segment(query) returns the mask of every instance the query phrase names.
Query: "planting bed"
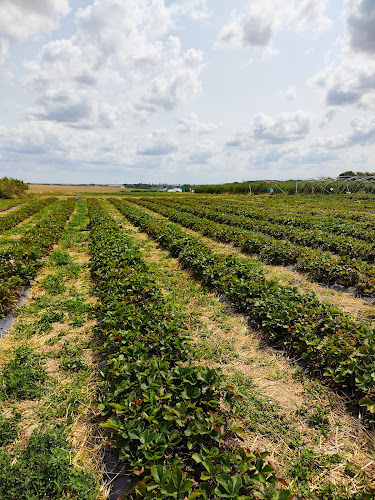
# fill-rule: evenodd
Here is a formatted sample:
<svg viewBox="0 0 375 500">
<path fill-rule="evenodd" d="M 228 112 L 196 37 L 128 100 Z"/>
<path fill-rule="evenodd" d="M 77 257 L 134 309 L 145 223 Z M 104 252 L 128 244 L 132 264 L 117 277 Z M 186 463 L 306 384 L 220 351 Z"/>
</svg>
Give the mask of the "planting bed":
<svg viewBox="0 0 375 500">
<path fill-rule="evenodd" d="M 108 358 L 103 375 L 102 396 L 99 407 L 106 420 L 104 426 L 110 430 L 120 458 L 138 478 L 133 492 L 129 492 L 130 498 L 194 498 L 200 496 L 204 498 L 261 498 L 268 495 L 278 498 L 290 498 L 288 490 L 275 491 L 274 486 L 278 481 L 274 467 L 264 460 L 268 453 L 249 452 L 239 446 L 236 436 L 241 430 L 241 421 L 236 417 L 235 406 L 236 394 L 233 388 L 221 380 L 220 372 L 204 366 L 194 366 L 190 361 L 192 354 L 189 348 L 190 342 L 176 312 L 170 311 L 137 248 L 95 199 L 89 204 L 92 260 L 91 271 L 101 305 L 101 333 L 105 336 L 104 348 Z"/>
<path fill-rule="evenodd" d="M 266 280 L 260 270 L 244 259 L 216 255 L 196 237 L 185 234 L 178 226 L 149 214 L 123 200 L 112 200 L 116 207 L 133 222 L 158 240 L 205 284 L 226 295 L 238 309 L 248 315 L 264 332 L 265 338 L 282 345 L 291 353 L 298 353 L 306 360 L 311 372 L 320 373 L 342 388 L 355 394 L 358 401 L 372 413 L 375 409 L 373 401 L 374 395 L 374 378 L 375 331 L 368 326 L 355 323 L 351 317 L 332 307 L 317 300 L 313 294 L 303 296 L 297 289 L 278 285 L 273 281 Z"/>
<path fill-rule="evenodd" d="M 342 257 L 316 249 L 298 246 L 288 241 L 276 239 L 261 232 L 255 232 L 239 227 L 221 223 L 203 216 L 205 212 L 203 209 L 199 210 L 200 217 L 186 211 L 186 207 L 176 209 L 154 200 L 140 200 L 135 200 L 135 202 L 160 213 L 172 220 L 221 242 L 232 243 L 245 253 L 252 254 L 257 254 L 260 259 L 270 264 L 294 265 L 296 270 L 307 273 L 311 279 L 331 285 L 339 285 L 345 287 L 350 287 L 359 294 L 369 297 L 375 296 L 375 267 L 363 261 L 346 257 Z M 198 212 L 195 208 L 192 212 Z M 210 210 L 206 211 L 210 214 Z"/>
<path fill-rule="evenodd" d="M 375 336 L 370 304 L 357 318 L 307 292 L 274 279 L 279 269 L 271 264 L 292 265 L 313 280 L 355 289 L 357 294 L 371 297 L 374 293 L 374 243 L 360 232 L 372 232 L 368 202 L 358 202 L 349 214 L 349 202 L 295 199 L 198 196 L 122 196 L 104 198 L 100 196 L 86 200 L 41 198 L 28 200 L 13 211 L 0 216 L 0 313 L 3 317 L 12 310 L 22 290 L 32 286 L 29 298 L 15 311 L 16 321 L 0 343 L 0 498 L 37 500 L 45 498 L 98 499 L 136 498 L 189 500 L 195 498 L 339 500 L 370 500 L 375 496 L 373 423 L 375 412 Z M 113 470 L 104 470 L 113 460 Z"/>
<path fill-rule="evenodd" d="M 87 210 L 81 202 L 65 227 L 68 212 L 58 210 L 65 207 L 65 203 L 58 203 L 55 208 L 64 222 L 59 239 L 57 233 L 54 238 L 55 244 L 50 256 L 39 269 L 27 300 L 17 311 L 17 318 L 7 335 L 0 342 L 0 498 L 10 500 L 31 500 L 54 499 L 95 500 L 106 498 L 105 490 L 100 485 L 100 433 L 94 423 L 97 411 L 93 404 L 97 391 L 97 370 L 94 354 L 91 349 L 92 343 L 93 309 L 87 265 Z M 71 213 L 75 203 L 68 202 Z"/>
</svg>

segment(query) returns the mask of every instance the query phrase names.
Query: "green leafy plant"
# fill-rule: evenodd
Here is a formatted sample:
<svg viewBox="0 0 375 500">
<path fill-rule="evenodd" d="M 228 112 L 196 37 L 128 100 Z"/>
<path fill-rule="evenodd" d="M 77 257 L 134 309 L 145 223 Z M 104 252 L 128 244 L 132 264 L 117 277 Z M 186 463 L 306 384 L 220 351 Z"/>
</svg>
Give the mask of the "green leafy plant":
<svg viewBox="0 0 375 500">
<path fill-rule="evenodd" d="M 41 356 L 34 352 L 30 346 L 26 345 L 15 348 L 13 357 L 3 369 L 0 379 L 0 385 L 1 391 L 9 397 L 17 399 L 31 399 L 39 397 L 42 392 L 44 384 L 47 380 L 47 376 Z"/>
</svg>

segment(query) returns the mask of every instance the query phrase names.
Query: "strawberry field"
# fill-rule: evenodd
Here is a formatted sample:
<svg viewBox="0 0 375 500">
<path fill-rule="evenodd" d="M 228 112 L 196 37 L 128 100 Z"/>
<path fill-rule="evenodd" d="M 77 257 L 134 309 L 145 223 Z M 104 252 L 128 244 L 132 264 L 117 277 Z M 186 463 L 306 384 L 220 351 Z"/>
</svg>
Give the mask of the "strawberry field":
<svg viewBox="0 0 375 500">
<path fill-rule="evenodd" d="M 0 215 L 0 315 L 17 314 L 18 318 L 0 344 L 0 438 L 0 461 L 8 476 L 23 476 L 20 486 L 3 477 L 0 498 L 187 499 L 372 499 L 374 494 L 375 340 L 373 301 L 375 294 L 375 254 L 372 204 L 367 200 L 342 200 L 338 198 L 266 197 L 149 194 L 135 193 L 130 196 L 97 196 L 86 199 L 41 197 L 21 200 Z M 278 279 L 281 266 L 287 267 L 287 274 L 304 278 L 305 289 L 289 285 Z M 37 447 L 44 449 L 45 469 L 33 465 L 28 476 L 26 461 L 38 462 Z M 31 296 L 19 310 L 14 310 L 19 295 L 31 286 Z M 342 296 L 356 308 L 357 314 L 349 314 L 340 302 Z M 109 469 L 105 457 L 109 455 L 116 461 L 115 473 Z M 45 472 L 55 460 L 53 485 Z M 320 294 L 306 290 L 310 281 Z"/>
</svg>

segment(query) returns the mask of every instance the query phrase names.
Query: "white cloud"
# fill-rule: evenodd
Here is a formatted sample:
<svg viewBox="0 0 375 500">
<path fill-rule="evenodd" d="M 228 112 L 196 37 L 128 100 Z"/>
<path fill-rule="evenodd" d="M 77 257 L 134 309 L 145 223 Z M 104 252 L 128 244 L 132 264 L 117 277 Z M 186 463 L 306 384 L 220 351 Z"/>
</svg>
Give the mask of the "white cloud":
<svg viewBox="0 0 375 500">
<path fill-rule="evenodd" d="M 250 3 L 246 12 L 240 14 L 235 10 L 232 11 L 231 18 L 228 23 L 223 26 L 219 34 L 217 44 L 220 46 L 226 46 L 236 48 L 248 48 L 253 47 L 257 48 L 261 47 L 265 48 L 270 45 L 273 37 L 277 30 L 285 23 L 294 16 L 294 5 L 287 5 L 280 0 L 260 0 Z"/>
<path fill-rule="evenodd" d="M 349 34 L 351 48 L 355 51 L 363 52 L 373 54 L 375 54 L 375 4 L 373 0 L 352 0 L 349 5 L 350 5 L 347 16 L 347 23 Z"/>
<path fill-rule="evenodd" d="M 285 99 L 289 101 L 293 101 L 296 100 L 297 96 L 297 90 L 295 86 L 289 86 L 285 91 L 283 95 L 284 95 Z"/>
<path fill-rule="evenodd" d="M 152 156 L 160 156 L 167 155 L 174 152 L 178 150 L 178 143 L 172 138 L 168 136 L 166 130 L 160 129 L 162 130 L 155 130 L 150 134 L 145 137 L 140 144 L 137 149 L 137 155 Z"/>
<path fill-rule="evenodd" d="M 370 61 L 360 55 L 354 55 L 350 56 L 344 53 L 341 63 L 336 67 L 328 67 L 310 79 L 308 83 L 316 90 L 321 93 L 327 105 L 333 106 L 356 105 L 360 107 L 371 107 L 373 102 L 373 98 L 375 91 L 375 60 Z"/>
<path fill-rule="evenodd" d="M 255 139 L 262 140 L 271 143 L 281 143 L 303 139 L 310 131 L 311 114 L 303 111 L 295 111 L 297 112 L 282 113 L 273 118 L 272 117 L 262 113 L 256 115 L 252 125 L 252 132 Z"/>
<path fill-rule="evenodd" d="M 93 106 L 88 93 L 84 91 L 76 92 L 65 90 L 49 90 L 36 101 L 40 106 L 40 111 L 36 110 L 32 113 L 37 120 L 49 120 L 58 122 L 77 123 L 82 121 L 91 119 L 93 114 Z"/>
<path fill-rule="evenodd" d="M 331 64 L 307 81 L 317 92 L 321 94 L 327 105 L 332 106 L 340 106 L 353 105 L 363 108 L 375 109 L 375 61 L 371 54 L 375 52 L 375 5 L 373 0 L 348 0 L 345 12 L 346 28 L 346 34 L 344 38 L 338 65 Z"/>
<path fill-rule="evenodd" d="M 311 146 L 313 148 L 323 148 L 328 150 L 332 149 L 343 148 L 348 146 L 348 140 L 346 136 L 342 135 L 338 135 L 336 136 L 323 138 L 319 137 L 312 141 Z"/>
<path fill-rule="evenodd" d="M 28 109 L 26 115 L 31 119 L 58 122 L 77 128 L 111 128 L 118 125 L 130 112 L 140 119 L 148 119 L 150 115 L 160 109 L 171 110 L 181 103 L 200 95 L 202 90 L 199 75 L 203 68 L 201 51 L 193 49 L 182 52 L 179 38 L 170 36 L 166 41 L 160 40 L 173 25 L 173 16 L 190 15 L 194 17 L 200 8 L 204 10 L 205 2 L 191 2 L 187 5 L 173 4 L 171 8 L 166 7 L 163 0 L 130 0 L 124 3 L 117 0 L 98 0 L 85 9 L 78 9 L 75 16 L 77 31 L 71 38 L 52 41 L 43 46 L 37 58 L 27 64 L 29 74 L 25 81 L 26 88 L 35 94 L 35 105 Z"/>
<path fill-rule="evenodd" d="M 312 26 L 317 27 L 318 30 L 321 31 L 328 29 L 332 23 L 330 19 L 324 14 L 326 10 L 328 1 L 326 0 L 303 0 L 300 5 L 298 13 L 299 21 L 297 25 L 297 31 L 304 31 L 308 28 Z"/>
<path fill-rule="evenodd" d="M 68 14 L 70 10 L 68 0 L 2 0 L 0 4 L 0 62 L 4 59 L 10 42 L 25 40 L 29 38 L 34 38 L 40 34 L 44 35 L 57 27 L 60 18 Z"/>
<path fill-rule="evenodd" d="M 199 134 L 205 134 L 212 133 L 216 131 L 218 127 L 217 125 L 211 122 L 206 123 L 200 122 L 198 116 L 194 113 L 190 113 L 187 118 L 179 121 L 178 131 L 182 133 L 195 132 Z"/>
<path fill-rule="evenodd" d="M 330 109 L 324 113 L 324 115 L 321 119 L 319 124 L 319 128 L 322 128 L 329 124 L 334 118 L 335 117 L 337 113 L 336 110 L 332 109 Z"/>
<path fill-rule="evenodd" d="M 25 158 L 35 158 L 37 162 L 61 162 L 68 176 L 71 164 L 75 164 L 79 170 L 84 163 L 95 163 L 125 165 L 134 161 L 134 155 L 130 150 L 129 146 L 123 136 L 125 131 L 122 131 L 122 136 L 111 136 L 92 130 L 73 129 L 62 123 L 56 123 L 49 121 L 35 121 L 23 122 L 17 126 L 7 129 L 3 136 L 0 132 L 0 149 L 4 152 L 4 159 L 16 159 L 21 164 Z M 82 173 L 86 168 L 82 167 Z"/>
<path fill-rule="evenodd" d="M 359 144 L 364 145 L 370 143 L 374 143 L 375 139 L 375 115 L 367 120 L 361 117 L 354 118 L 351 122 L 352 132 L 349 137 L 348 140 L 351 145 Z"/>
<path fill-rule="evenodd" d="M 130 0 L 123 2 L 116 0 L 96 0 L 92 5 L 75 13 L 77 31 L 71 38 L 52 41 L 44 45 L 37 59 L 28 63 L 29 75 L 26 81 L 27 88 L 35 94 L 37 107 L 29 110 L 29 116 L 39 119 L 76 123 L 92 118 L 92 126 L 108 127 L 115 123 L 113 112 L 111 120 L 102 110 L 117 106 L 122 111 L 115 116 L 120 119 L 125 108 L 139 119 L 145 120 L 158 110 L 172 110 L 181 103 L 202 94 L 200 75 L 203 68 L 203 52 L 195 49 L 182 50 L 179 38 L 171 35 L 165 40 L 168 31 L 172 29 L 176 19 L 184 15 L 194 16 L 205 9 L 205 2 L 192 1 L 187 4 L 173 3 L 168 9 L 163 0 Z M 90 126 L 85 122 L 81 126 Z M 80 106 L 76 101 L 81 100 Z"/>
<path fill-rule="evenodd" d="M 195 145 L 193 151 L 189 154 L 188 159 L 188 164 L 201 164 L 203 165 L 208 164 L 209 159 L 215 155 L 219 150 L 218 146 L 213 141 L 209 140 L 203 143 L 199 143 Z"/>
<path fill-rule="evenodd" d="M 250 12 L 240 16 L 236 16 L 226 25 L 222 29 L 219 34 L 219 44 L 236 48 L 255 47 L 266 47 L 270 42 L 273 35 L 273 26 L 272 19 L 255 12 Z"/>
<path fill-rule="evenodd" d="M 368 119 L 361 117 L 357 117 L 352 120 L 351 123 L 352 132 L 348 136 L 340 135 L 323 138 L 319 137 L 314 140 L 310 146 L 315 147 L 328 149 L 349 148 L 358 145 L 363 146 L 367 144 L 372 144 L 375 140 L 375 116 Z"/>
<path fill-rule="evenodd" d="M 297 22 L 297 31 L 304 31 L 309 28 L 314 28 L 320 31 L 329 27 L 332 24 L 325 14 L 327 4 L 327 0 L 303 0 L 297 4 L 294 0 L 287 2 L 280 0 L 257 0 L 249 2 L 247 11 L 243 13 L 239 13 L 235 10 L 232 11 L 230 20 L 222 28 L 218 36 L 217 45 L 235 48 L 265 48 L 264 57 L 269 57 L 278 54 L 278 50 L 272 47 L 272 41 L 276 33 L 295 21 Z"/>
<path fill-rule="evenodd" d="M 168 111 L 174 108 L 183 101 L 187 101 L 202 94 L 202 90 L 201 83 L 199 79 L 200 74 L 204 66 L 202 65 L 203 52 L 195 49 L 190 49 L 182 54 L 178 37 L 170 37 L 168 41 L 168 55 L 165 59 L 161 73 L 150 81 L 134 105 L 135 111 L 142 111 L 148 114 L 161 109 Z"/>
<path fill-rule="evenodd" d="M 178 0 L 173 3 L 171 7 L 174 12 L 178 14 L 188 16 L 195 20 L 203 20 L 209 17 L 209 12 L 206 4 L 206 0 Z"/>
</svg>

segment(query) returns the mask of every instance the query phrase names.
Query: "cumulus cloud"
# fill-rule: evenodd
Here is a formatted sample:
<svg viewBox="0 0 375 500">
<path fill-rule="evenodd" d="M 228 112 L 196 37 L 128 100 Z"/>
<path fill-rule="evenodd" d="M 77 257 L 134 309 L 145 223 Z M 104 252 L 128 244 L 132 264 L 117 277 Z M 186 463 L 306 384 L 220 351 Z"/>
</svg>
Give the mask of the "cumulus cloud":
<svg viewBox="0 0 375 500">
<path fill-rule="evenodd" d="M 336 136 L 323 138 L 319 137 L 312 141 L 311 146 L 313 148 L 336 149 L 343 148 L 348 146 L 348 140 L 346 136 L 342 135 L 338 135 Z"/>
<path fill-rule="evenodd" d="M 90 109 L 94 125 L 108 127 L 115 121 L 113 112 L 109 120 L 108 106 L 127 107 L 128 112 L 143 120 L 148 119 L 151 114 L 159 110 L 172 110 L 181 103 L 201 94 L 200 74 L 203 68 L 203 52 L 195 49 L 182 50 L 179 37 L 166 35 L 172 29 L 176 20 L 182 15 L 197 16 L 205 10 L 205 1 L 175 2 L 168 7 L 163 0 L 129 0 L 123 3 L 116 0 L 97 0 L 86 8 L 78 9 L 75 15 L 76 31 L 72 38 L 52 41 L 44 45 L 37 58 L 28 63 L 29 74 L 26 83 L 27 88 L 35 94 L 37 107 L 31 110 L 29 114 L 37 119 L 60 121 L 75 123 L 89 119 Z M 98 95 L 108 96 L 106 102 L 98 102 Z M 117 119 L 125 113 L 117 113 Z M 100 111 L 106 106 L 107 112 Z M 81 104 L 75 102 L 79 97 Z"/>
<path fill-rule="evenodd" d="M 364 108 L 375 109 L 375 60 L 372 56 L 375 52 L 375 3 L 371 0 L 348 0 L 345 11 L 346 31 L 338 64 L 329 66 L 311 78 L 308 82 L 317 92 L 321 94 L 327 105 L 332 106 L 342 106 L 353 105 Z"/>
<path fill-rule="evenodd" d="M 78 93 L 66 90 L 49 90 L 41 97 L 36 102 L 41 106 L 40 111 L 36 110 L 32 113 L 37 120 L 49 120 L 59 122 L 75 123 L 92 118 L 93 110 L 91 101 L 86 93 L 82 91 Z"/>
<path fill-rule="evenodd" d="M 47 121 L 35 121 L 21 122 L 17 127 L 7 129 L 3 136 L 0 129 L 0 148 L 3 152 L 5 158 L 16 159 L 18 163 L 22 164 L 25 156 L 37 158 L 38 163 L 45 161 L 56 162 L 63 162 L 64 168 L 69 169 L 68 163 L 72 162 L 80 170 L 82 163 L 96 163 L 124 165 L 133 163 L 135 156 L 124 138 L 124 131 L 119 135 L 107 135 L 101 131 L 82 129 L 74 129 L 67 126 L 63 123 Z M 81 182 L 85 180 L 81 176 Z"/>
<path fill-rule="evenodd" d="M 167 155 L 174 152 L 178 150 L 178 143 L 172 138 L 168 136 L 166 130 L 154 130 L 151 134 L 147 135 L 137 149 L 137 155 L 152 156 L 160 156 Z"/>
<path fill-rule="evenodd" d="M 327 0 L 303 0 L 299 7 L 298 13 L 299 21 L 297 25 L 297 31 L 303 31 L 312 25 L 317 27 L 318 30 L 321 31 L 328 29 L 332 24 L 331 20 L 327 17 L 325 12 L 327 7 Z"/>
<path fill-rule="evenodd" d="M 321 119 L 319 124 L 319 128 L 322 128 L 329 124 L 334 118 L 335 117 L 337 112 L 333 109 L 328 109 L 330 110 L 326 111 L 324 115 Z"/>
<path fill-rule="evenodd" d="M 77 32 L 74 41 L 81 47 L 95 48 L 96 54 L 96 65 L 103 67 L 110 63 L 111 57 L 116 57 L 119 63 L 134 68 L 157 64 L 160 60 L 162 49 L 162 45 L 159 40 L 168 30 L 172 25 L 171 11 L 165 6 L 163 1 L 159 0 L 142 1 L 132 0 L 125 2 L 118 2 L 118 0 L 97 0 L 96 2 L 84 9 L 79 9 L 76 14 Z"/>
<path fill-rule="evenodd" d="M 347 19 L 347 23 L 350 41 L 350 45 L 353 50 L 371 54 L 375 54 L 375 4 L 373 0 L 355 0 L 351 2 L 351 7 L 348 12 Z"/>
<path fill-rule="evenodd" d="M 350 58 L 344 56 L 341 62 L 336 68 L 332 67 L 327 67 L 309 80 L 309 84 L 323 96 L 327 105 L 332 106 L 356 105 L 360 107 L 371 107 L 373 102 L 372 96 L 375 94 L 375 61 L 369 61 L 360 56 L 353 56 Z"/>
<path fill-rule="evenodd" d="M 206 4 L 206 0 L 177 0 L 171 6 L 174 12 L 179 14 L 186 15 L 190 17 L 195 20 L 203 20 L 209 17 L 209 12 Z"/>
<path fill-rule="evenodd" d="M 238 149 L 245 151 L 250 149 L 254 146 L 254 142 L 251 131 L 252 130 L 244 129 L 236 132 L 225 142 L 225 146 L 229 148 Z"/>
<path fill-rule="evenodd" d="M 204 165 L 208 163 L 209 159 L 214 156 L 214 154 L 218 152 L 218 147 L 214 142 L 209 140 L 203 143 L 199 143 L 195 145 L 194 150 L 189 154 L 188 161 L 189 164 L 200 164 Z"/>
<path fill-rule="evenodd" d="M 61 17 L 67 15 L 70 10 L 68 0 L 2 0 L 0 4 L 0 63 L 4 59 L 10 42 L 25 40 L 29 38 L 34 38 L 40 34 L 45 34 L 56 28 Z"/>
<path fill-rule="evenodd" d="M 349 137 L 348 140 L 351 145 L 355 145 L 359 144 L 364 145 L 369 143 L 373 143 L 375 139 L 375 115 L 367 120 L 361 117 L 354 118 L 351 123 L 352 128 L 352 132 Z"/>
<path fill-rule="evenodd" d="M 195 49 L 190 49 L 182 54 L 180 43 L 178 37 L 170 37 L 168 41 L 168 52 L 171 57 L 166 57 L 160 74 L 156 76 L 149 82 L 137 101 L 134 106 L 135 110 L 151 113 L 161 109 L 168 111 L 173 109 L 180 103 L 198 96 L 202 94 L 202 89 L 199 76 L 203 68 L 202 60 L 203 58 L 203 52 Z"/>
<path fill-rule="evenodd" d="M 282 113 L 274 117 L 269 116 L 262 113 L 256 115 L 252 125 L 252 131 L 255 139 L 262 140 L 271 143 L 281 143 L 303 139 L 310 132 L 310 127 L 311 115 L 303 111 L 295 111 L 297 112 Z"/>
<path fill-rule="evenodd" d="M 325 138 L 317 137 L 312 143 L 310 147 L 330 149 L 349 148 L 358 145 L 364 146 L 364 145 L 373 143 L 375 139 L 375 116 L 368 119 L 361 117 L 357 117 L 352 120 L 351 123 L 352 132 L 348 136 L 340 135 Z"/>
<path fill-rule="evenodd" d="M 331 22 L 327 17 L 325 13 L 327 4 L 327 0 L 304 0 L 298 3 L 294 1 L 284 2 L 281 0 L 257 0 L 249 2 L 248 9 L 244 12 L 239 14 L 236 10 L 232 11 L 231 18 L 228 23 L 223 26 L 218 35 L 217 45 L 235 48 L 265 48 L 264 56 L 267 57 L 278 54 L 279 50 L 272 48 L 272 41 L 276 33 L 293 22 L 297 22 L 297 31 L 303 31 L 311 27 L 315 27 L 320 31 L 329 27 Z"/>
<path fill-rule="evenodd" d="M 304 139 L 310 131 L 311 120 L 313 115 L 305 111 L 297 110 L 298 111 L 281 113 L 273 117 L 262 113 L 257 114 L 251 124 L 250 128 L 238 131 L 225 142 L 225 147 L 245 151 L 256 150 L 261 143 L 280 145 Z M 287 145 L 284 149 L 286 151 Z"/>
<path fill-rule="evenodd" d="M 237 48 L 254 47 L 264 47 L 268 45 L 272 38 L 274 29 L 272 19 L 253 10 L 247 13 L 237 16 L 233 16 L 231 21 L 223 27 L 219 34 L 219 44 Z"/>
<path fill-rule="evenodd" d="M 215 132 L 218 128 L 217 125 L 211 122 L 206 123 L 200 122 L 198 116 L 194 113 L 190 113 L 187 118 L 179 121 L 178 131 L 182 133 L 195 132 L 199 134 L 207 134 Z"/>
</svg>

